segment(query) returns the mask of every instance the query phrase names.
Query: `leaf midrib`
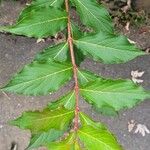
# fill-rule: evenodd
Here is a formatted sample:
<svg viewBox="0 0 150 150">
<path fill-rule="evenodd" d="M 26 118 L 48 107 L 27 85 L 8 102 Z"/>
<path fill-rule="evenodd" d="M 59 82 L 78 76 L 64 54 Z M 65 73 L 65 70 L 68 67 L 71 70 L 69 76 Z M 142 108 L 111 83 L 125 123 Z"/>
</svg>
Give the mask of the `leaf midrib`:
<svg viewBox="0 0 150 150">
<path fill-rule="evenodd" d="M 131 94 L 135 94 L 138 95 L 137 92 L 138 91 L 133 92 L 129 92 L 125 91 L 121 92 L 115 91 L 101 91 L 88 89 L 84 89 L 80 88 L 81 91 L 91 92 L 100 94 L 103 93 L 112 94 L 113 96 L 113 93 L 120 94 L 124 94 L 125 95 L 127 93 Z M 141 94 L 140 93 L 140 95 L 141 95 Z"/>
<path fill-rule="evenodd" d="M 64 114 L 54 115 L 56 116 L 51 116 L 43 118 L 31 120 L 34 121 L 38 121 L 41 120 L 39 121 L 44 120 L 56 118 L 62 117 L 62 116 L 70 114 L 74 112 L 74 109 L 73 111 L 62 113 Z"/>
<path fill-rule="evenodd" d="M 112 47 L 108 47 L 103 45 L 99 45 L 94 43 L 90 43 L 85 41 L 74 40 L 75 42 L 80 43 L 88 44 L 94 46 L 96 46 L 102 48 L 111 49 L 116 51 L 123 52 L 123 51 L 126 52 L 128 51 L 130 53 L 141 53 L 143 52 L 132 50 L 127 50 L 129 49 L 124 50 L 118 49 Z"/>
<path fill-rule="evenodd" d="M 69 102 L 72 98 L 74 96 L 75 92 L 73 91 L 68 100 L 66 101 L 65 106 L 69 104 Z"/>
<path fill-rule="evenodd" d="M 89 13 L 102 25 L 106 30 L 107 32 L 108 30 L 101 22 L 89 9 L 79 0 L 77 0 Z"/>
<path fill-rule="evenodd" d="M 22 84 L 25 85 L 23 84 L 28 84 L 32 82 L 34 82 L 38 80 L 40 80 L 44 78 L 47 78 L 53 75 L 55 75 L 59 73 L 64 72 L 67 70 L 71 70 L 73 68 L 71 67 L 68 68 L 60 71 L 54 72 L 56 73 L 49 74 L 45 76 L 32 80 L 20 83 L 19 83 L 13 86 L 17 86 Z"/>
<path fill-rule="evenodd" d="M 48 20 L 41 22 L 34 23 L 27 26 L 25 25 L 26 26 L 17 27 L 17 29 L 22 28 L 32 27 L 35 26 L 40 25 L 46 23 L 53 22 L 54 21 L 63 20 L 64 18 L 64 20 L 68 18 L 66 17 L 59 17 L 61 18 L 57 18 L 49 20 Z M 20 24 L 16 24 L 16 26 L 18 25 Z M 11 28 L 10 27 L 10 29 L 11 29 Z M 13 29 L 13 28 L 12 27 L 12 29 Z"/>
<path fill-rule="evenodd" d="M 96 138 L 80 130 L 77 131 L 82 133 L 80 134 L 83 134 L 93 139 L 94 140 L 95 140 L 104 145 L 109 148 L 107 149 L 109 150 L 113 147 L 111 147 L 100 140 L 99 140 Z"/>
<path fill-rule="evenodd" d="M 50 1 L 47 1 L 41 4 L 38 4 L 37 6 L 34 4 L 29 5 L 31 6 L 36 6 L 37 8 L 43 5 L 44 5 Z M 18 24 L 22 21 L 28 17 L 29 16 L 26 16 L 22 18 L 17 24 Z M 51 6 L 58 0 L 54 0 L 50 5 Z"/>
<path fill-rule="evenodd" d="M 78 69 L 77 69 L 80 75 L 88 82 L 90 81 L 86 78 L 86 76 L 84 76 L 84 74 Z"/>
<path fill-rule="evenodd" d="M 67 45 L 67 43 L 64 44 L 64 45 L 54 57 L 55 60 L 57 56 L 64 50 Z"/>
</svg>

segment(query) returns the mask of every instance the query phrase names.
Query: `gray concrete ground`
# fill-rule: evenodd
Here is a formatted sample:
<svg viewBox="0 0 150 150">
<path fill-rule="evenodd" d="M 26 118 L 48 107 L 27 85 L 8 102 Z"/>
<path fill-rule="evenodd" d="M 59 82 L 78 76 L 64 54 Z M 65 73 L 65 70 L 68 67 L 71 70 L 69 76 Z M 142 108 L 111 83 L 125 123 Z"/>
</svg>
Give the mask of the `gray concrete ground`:
<svg viewBox="0 0 150 150">
<path fill-rule="evenodd" d="M 28 145 L 30 136 L 30 132 L 21 130 L 17 127 L 9 126 L 7 123 L 8 121 L 17 117 L 24 111 L 31 110 L 42 109 L 50 101 L 60 96 L 64 92 L 71 86 L 71 82 L 70 85 L 65 87 L 61 89 L 56 93 L 50 96 L 33 97 L 21 96 L 13 94 L 9 94 L 9 92 L 7 97 L 4 93 L 0 93 L 0 150 L 9 150 L 13 141 L 18 142 L 18 150 L 25 150 L 26 146 Z M 143 137 L 139 134 L 129 133 L 127 127 L 128 121 L 133 120 L 139 123 L 144 124 L 150 129 L 150 101 L 147 100 L 139 105 L 135 108 L 128 110 L 121 111 L 118 117 L 105 117 L 100 114 L 95 112 L 91 107 L 84 102 L 82 102 L 82 110 L 87 113 L 91 116 L 97 121 L 101 121 L 108 125 L 109 129 L 117 136 L 118 140 L 124 148 L 126 150 L 150 150 L 150 134 Z M 6 34 L 0 34 L 0 86 L 5 85 L 14 73 L 15 73 L 32 60 L 34 55 L 43 48 L 47 46 L 51 41 L 44 43 L 37 44 L 35 39 L 30 39 L 25 37 L 17 36 Z M 139 57 L 125 64 L 115 65 L 104 65 L 93 61 L 89 59 L 86 59 L 81 66 L 82 67 L 90 70 L 98 74 L 106 77 L 119 78 L 131 78 L 130 73 L 133 69 L 134 70 L 146 71 L 142 78 L 145 81 L 141 84 L 145 89 L 150 89 L 150 56 L 142 56 L 144 57 Z M 15 3 L 11 1 L 7 2 L 6 0 L 0 8 L 0 26 L 14 21 L 17 15 L 23 6 L 18 3 Z M 136 41 L 140 47 L 145 48 L 150 47 L 149 38 L 150 40 L 150 33 L 139 34 L 138 29 L 130 31 L 132 32 L 128 35 L 131 39 Z"/>
</svg>

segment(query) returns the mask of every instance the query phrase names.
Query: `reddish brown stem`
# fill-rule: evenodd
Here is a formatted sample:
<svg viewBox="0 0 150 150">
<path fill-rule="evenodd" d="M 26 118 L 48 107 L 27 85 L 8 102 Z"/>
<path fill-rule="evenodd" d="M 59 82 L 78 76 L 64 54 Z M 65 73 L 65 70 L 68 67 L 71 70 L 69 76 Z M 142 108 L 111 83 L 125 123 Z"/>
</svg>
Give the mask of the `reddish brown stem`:
<svg viewBox="0 0 150 150">
<path fill-rule="evenodd" d="M 69 8 L 69 0 L 65 0 L 66 11 L 68 14 L 68 24 L 67 28 L 68 32 L 68 43 L 70 51 L 71 59 L 73 67 L 74 80 L 75 84 L 74 86 L 75 94 L 76 103 L 75 110 L 75 115 L 74 126 L 74 130 L 78 130 L 78 128 L 79 124 L 78 126 L 79 118 L 79 88 L 77 74 L 78 70 L 77 72 L 77 66 L 75 60 L 73 45 L 73 42 L 71 30 L 71 22 Z"/>
</svg>

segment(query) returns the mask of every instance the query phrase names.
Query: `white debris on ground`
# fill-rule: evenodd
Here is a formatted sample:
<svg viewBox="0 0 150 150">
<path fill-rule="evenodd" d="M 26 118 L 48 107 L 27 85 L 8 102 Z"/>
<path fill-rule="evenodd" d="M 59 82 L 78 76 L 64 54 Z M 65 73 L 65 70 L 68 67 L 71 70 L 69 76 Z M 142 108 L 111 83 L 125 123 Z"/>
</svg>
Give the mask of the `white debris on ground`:
<svg viewBox="0 0 150 150">
<path fill-rule="evenodd" d="M 138 124 L 136 129 L 134 133 L 139 133 L 143 136 L 147 135 L 145 134 L 150 134 L 150 130 L 148 129 L 146 125 L 142 124 Z"/>
<path fill-rule="evenodd" d="M 125 13 L 127 13 L 130 8 L 131 10 L 131 0 L 127 0 L 127 5 L 122 8 L 122 11 Z M 127 22 L 125 28 L 128 32 L 130 29 L 130 22 Z"/>
<path fill-rule="evenodd" d="M 139 124 L 134 121 L 136 120 L 130 120 L 132 121 L 128 122 L 128 132 L 132 132 L 136 134 L 138 133 L 142 135 L 143 137 L 147 134 L 150 134 L 150 131 L 147 126 L 143 124 Z"/>
<path fill-rule="evenodd" d="M 128 132 L 131 132 L 135 126 L 135 124 L 136 124 L 134 120 L 130 120 L 132 121 L 128 122 Z"/>
<path fill-rule="evenodd" d="M 147 48 L 145 51 L 146 53 L 150 53 L 150 48 Z"/>
<path fill-rule="evenodd" d="M 8 99 L 10 100 L 11 98 L 3 91 L 2 90 L 3 95 Z"/>
<path fill-rule="evenodd" d="M 21 107 L 21 104 L 19 103 L 18 102 L 17 107 Z"/>
<path fill-rule="evenodd" d="M 132 44 L 136 44 L 136 42 L 128 38 L 128 41 Z"/>
<path fill-rule="evenodd" d="M 135 83 L 143 83 L 143 80 L 138 78 L 142 77 L 145 72 L 143 71 L 139 72 L 141 71 L 135 70 L 137 71 L 131 71 L 132 81 Z"/>
<path fill-rule="evenodd" d="M 126 31 L 129 31 L 130 29 L 130 22 L 127 22 L 125 27 Z"/>
<path fill-rule="evenodd" d="M 0 129 L 4 128 L 3 127 L 3 125 L 0 125 Z"/>
<path fill-rule="evenodd" d="M 42 39 L 41 38 L 37 39 L 36 43 L 38 44 L 39 43 L 43 42 L 44 44 L 45 40 L 46 39 Z"/>
</svg>

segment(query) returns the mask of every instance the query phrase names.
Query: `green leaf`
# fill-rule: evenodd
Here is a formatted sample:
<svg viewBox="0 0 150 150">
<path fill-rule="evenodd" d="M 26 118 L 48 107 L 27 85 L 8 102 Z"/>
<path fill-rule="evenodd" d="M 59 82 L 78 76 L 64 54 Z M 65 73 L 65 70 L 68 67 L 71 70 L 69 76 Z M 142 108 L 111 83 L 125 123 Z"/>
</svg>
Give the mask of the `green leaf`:
<svg viewBox="0 0 150 150">
<path fill-rule="evenodd" d="M 109 33 L 113 33 L 113 29 L 112 22 L 111 20 L 108 12 L 103 6 L 96 3 L 96 0 L 95 1 L 91 0 L 71 0 L 74 4 L 76 8 L 78 13 L 80 16 L 81 20 L 83 23 L 83 24 L 93 28 L 96 31 L 101 31 Z"/>
<path fill-rule="evenodd" d="M 42 7 L 44 8 L 45 7 L 49 8 L 48 7 L 50 6 L 58 8 L 62 8 L 61 7 L 64 2 L 64 0 L 33 0 L 33 2 L 22 11 L 19 17 L 18 21 L 20 21 L 20 20 L 25 18 L 27 16 L 31 14 L 33 14 L 31 13 Z"/>
<path fill-rule="evenodd" d="M 83 35 L 83 33 L 79 30 L 79 26 L 78 26 L 73 22 L 71 22 L 71 27 L 72 35 L 73 39 L 78 39 L 82 37 Z"/>
<path fill-rule="evenodd" d="M 62 64 L 50 61 L 50 62 L 39 63 L 36 61 L 34 61 L 34 62 L 30 64 L 25 66 L 23 70 L 12 78 L 12 79 L 2 90 L 6 91 L 11 92 L 28 95 L 44 95 L 57 90 L 69 80 L 72 76 L 72 66 L 69 64 Z"/>
<path fill-rule="evenodd" d="M 118 115 L 118 111 L 117 113 L 114 108 L 110 106 L 104 106 L 101 108 L 99 108 L 95 105 L 93 105 L 94 110 L 104 115 L 111 116 L 117 117 L 116 116 Z"/>
<path fill-rule="evenodd" d="M 75 47 L 74 48 L 74 52 L 76 65 L 77 63 L 78 67 L 81 63 L 82 62 L 84 61 L 85 57 L 81 51 Z"/>
<path fill-rule="evenodd" d="M 109 147 L 109 150 L 121 150 L 121 148 L 112 134 L 107 130 L 103 124 L 95 122 L 81 112 L 80 113 L 80 117 L 82 126 L 79 130 L 78 128 L 77 134 L 76 132 L 70 133 L 66 140 L 62 140 L 61 142 L 51 142 L 45 146 L 49 149 L 47 150 L 98 150 L 102 149 L 103 150 L 107 150 Z"/>
<path fill-rule="evenodd" d="M 98 80 L 96 79 L 100 77 L 99 76 L 88 71 L 78 70 L 78 80 L 80 85 L 83 86 L 84 86 L 88 83 L 92 81 Z M 103 114 L 104 115 L 113 116 L 117 116 L 118 113 L 114 110 L 115 109 L 109 106 L 102 107 L 101 109 L 97 108 L 94 104 L 93 106 L 94 110 Z"/>
<path fill-rule="evenodd" d="M 42 8 L 35 10 L 32 14 L 28 14 L 24 19 L 22 19 L 15 24 L 16 25 L 6 27 L 2 30 L 8 32 L 15 34 L 28 36 L 29 37 L 42 38 L 54 35 L 59 31 L 64 29 L 67 25 L 67 19 L 66 12 L 55 8 L 49 7 L 47 8 Z"/>
<path fill-rule="evenodd" d="M 88 150 L 123 150 L 117 142 L 115 138 L 107 129 L 104 125 L 99 122 L 95 122 L 90 118 L 84 114 L 85 113 L 80 112 L 80 117 L 82 125 L 82 128 L 78 130 L 78 134 L 79 138 L 83 144 L 85 149 Z"/>
<path fill-rule="evenodd" d="M 84 55 L 92 56 L 95 59 L 93 60 L 98 60 L 103 62 L 104 63 L 108 64 L 121 63 L 126 62 L 138 56 L 144 55 L 145 53 L 141 51 L 136 47 L 132 44 L 130 44 L 126 37 L 122 36 L 110 35 L 111 34 L 98 33 L 98 34 L 85 37 L 78 40 L 74 40 L 75 45 L 82 51 Z"/>
<path fill-rule="evenodd" d="M 64 107 L 69 110 L 74 109 L 75 105 L 75 93 L 76 92 L 72 91 L 70 92 L 61 98 L 56 101 L 52 102 L 50 102 L 48 106 L 50 110 L 51 109 L 52 110 L 60 107 Z"/>
<path fill-rule="evenodd" d="M 94 121 L 85 114 L 82 112 L 80 112 L 79 116 L 80 114 L 80 117 L 82 126 L 87 126 L 87 125 L 97 129 L 104 130 L 106 130 L 106 127 L 104 126 L 105 125 L 99 122 L 96 122 Z"/>
<path fill-rule="evenodd" d="M 45 61 L 50 60 L 54 61 L 53 60 L 57 61 L 62 62 L 69 60 L 71 58 L 68 58 L 69 54 L 67 53 L 69 53 L 68 44 L 66 43 L 63 43 L 59 44 L 55 46 L 51 46 L 47 48 L 42 52 L 36 55 L 36 56 L 35 60 L 40 61 Z"/>
<path fill-rule="evenodd" d="M 100 78 L 93 82 L 91 82 L 85 86 L 81 87 L 80 92 L 80 93 L 86 100 L 88 102 L 92 104 L 96 107 L 101 111 L 104 111 L 106 107 L 107 108 L 111 108 L 113 112 L 114 111 L 119 111 L 120 109 L 127 108 L 131 108 L 137 104 L 138 103 L 149 97 L 150 97 L 150 93 L 146 92 L 142 87 L 138 86 L 131 81 L 129 80 L 114 80 Z"/>
<path fill-rule="evenodd" d="M 47 60 L 51 61 L 66 62 L 64 61 L 69 62 L 71 62 L 70 56 L 70 52 L 68 48 L 68 44 L 66 43 L 62 43 L 60 44 L 59 44 L 55 46 L 51 47 L 53 46 L 51 46 L 47 48 L 43 51 L 36 55 L 35 60 L 41 62 L 47 61 Z M 77 65 L 81 65 L 79 64 L 84 60 L 85 56 L 75 47 L 74 46 L 74 50 L 75 60 Z"/>
<path fill-rule="evenodd" d="M 53 130 L 55 129 L 51 129 L 47 132 L 43 132 L 38 134 L 32 135 L 32 137 L 29 145 L 27 149 L 25 150 L 32 150 L 33 148 L 37 148 L 39 147 L 47 144 L 58 139 L 59 138 L 63 135 L 63 131 Z"/>
<path fill-rule="evenodd" d="M 76 142 L 76 137 L 75 133 L 70 133 L 70 134 L 67 138 L 67 139 L 60 142 L 52 142 L 46 145 L 46 146 L 48 149 L 49 150 L 82 150 L 78 142 L 77 140 Z"/>
<path fill-rule="evenodd" d="M 98 75 L 92 73 L 88 71 L 78 69 L 78 80 L 80 85 L 82 85 L 82 86 L 87 84 L 88 83 L 92 81 L 94 81 L 100 76 L 96 76 Z"/>
<path fill-rule="evenodd" d="M 86 125 L 88 126 L 83 126 L 82 128 L 78 130 L 78 134 L 79 138 L 83 144 L 86 150 L 122 150 L 121 146 L 119 145 L 114 137 L 109 131 L 105 130 L 103 130 L 97 129 L 93 127 Z"/>
<path fill-rule="evenodd" d="M 74 116 L 74 111 L 72 110 L 68 110 L 64 108 L 57 109 L 55 110 L 51 110 L 47 108 L 48 109 L 44 109 L 41 113 L 40 111 L 30 112 L 24 112 L 22 116 L 18 118 L 17 119 L 10 122 L 11 124 L 20 127 L 22 129 L 30 129 L 32 134 L 38 134 L 43 132 L 47 132 L 51 129 L 55 129 L 64 131 L 65 130 L 69 127 L 70 123 L 71 123 Z"/>
</svg>

